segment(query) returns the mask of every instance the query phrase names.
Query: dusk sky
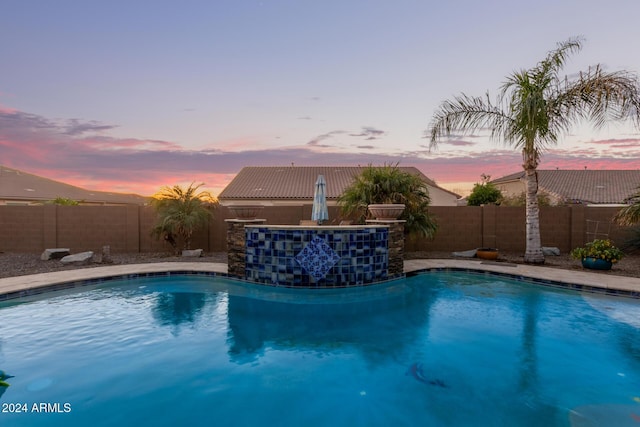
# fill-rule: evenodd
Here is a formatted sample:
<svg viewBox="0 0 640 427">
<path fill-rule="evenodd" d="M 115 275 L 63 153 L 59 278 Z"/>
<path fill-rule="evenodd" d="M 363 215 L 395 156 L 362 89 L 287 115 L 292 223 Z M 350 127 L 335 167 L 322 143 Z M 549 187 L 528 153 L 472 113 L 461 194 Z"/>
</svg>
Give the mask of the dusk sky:
<svg viewBox="0 0 640 427">
<path fill-rule="evenodd" d="M 495 178 L 521 170 L 521 154 L 482 135 L 455 135 L 430 153 L 425 132 L 439 103 L 463 92 L 472 96 L 495 95 L 509 72 L 534 66 L 559 42 L 575 36 L 585 37 L 584 49 L 570 58 L 564 71 L 569 75 L 599 63 L 610 71 L 622 69 L 639 73 L 640 2 L 628 0 L 453 1 L 401 0 L 276 0 L 138 1 L 2 0 L 0 14 L 0 164 L 90 189 L 151 195 L 162 186 L 205 182 L 216 196 L 243 166 L 322 165 L 348 166 L 399 162 L 401 166 L 415 166 L 443 187 L 463 194 L 485 173 Z M 628 124 L 612 124 L 597 132 L 585 123 L 560 139 L 559 145 L 543 155 L 541 169 L 636 169 L 640 167 L 640 132 Z"/>
</svg>

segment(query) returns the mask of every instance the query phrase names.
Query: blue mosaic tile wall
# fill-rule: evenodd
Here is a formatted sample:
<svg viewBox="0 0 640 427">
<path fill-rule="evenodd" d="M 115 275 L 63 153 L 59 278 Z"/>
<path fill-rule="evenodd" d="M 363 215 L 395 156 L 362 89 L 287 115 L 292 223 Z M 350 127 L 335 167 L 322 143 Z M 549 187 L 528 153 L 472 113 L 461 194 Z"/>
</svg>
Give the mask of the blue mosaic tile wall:
<svg viewBox="0 0 640 427">
<path fill-rule="evenodd" d="M 364 285 L 388 279 L 388 227 L 374 227 L 341 229 L 337 228 L 317 229 L 273 228 L 266 227 L 246 227 L 245 279 L 252 281 L 279 286 L 314 287 L 340 287 Z"/>
</svg>

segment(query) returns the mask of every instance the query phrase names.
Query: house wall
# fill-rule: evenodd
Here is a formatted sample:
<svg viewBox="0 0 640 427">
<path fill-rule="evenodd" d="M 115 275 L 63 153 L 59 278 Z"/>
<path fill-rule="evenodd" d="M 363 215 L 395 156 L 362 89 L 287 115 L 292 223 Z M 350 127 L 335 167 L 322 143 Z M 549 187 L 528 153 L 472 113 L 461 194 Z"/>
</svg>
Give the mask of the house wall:
<svg viewBox="0 0 640 427">
<path fill-rule="evenodd" d="M 169 245 L 152 237 L 151 232 L 156 217 L 153 208 L 138 206 L 68 206 L 46 205 L 42 206 L 0 206 L 0 252 L 41 253 L 45 248 L 68 247 L 73 253 L 90 250 L 100 253 L 103 245 L 110 245 L 112 253 L 162 252 L 171 251 Z M 503 250 L 523 252 L 525 247 L 525 222 L 524 207 L 474 206 L 455 207 L 434 206 L 429 209 L 438 222 L 439 228 L 434 240 L 411 236 L 406 239 L 406 251 L 461 251 L 481 247 L 496 247 Z M 575 206 L 542 207 L 540 213 L 542 245 L 558 247 L 564 253 L 595 238 L 609 237 L 620 246 L 630 236 L 630 230 L 613 224 L 611 220 L 619 208 Z M 208 252 L 226 251 L 226 236 L 228 225 L 223 219 L 232 217 L 227 207 L 219 207 L 207 227 L 194 235 L 192 248 L 201 248 Z M 298 224 L 301 219 L 311 219 L 311 204 L 294 207 L 273 206 L 264 208 L 260 217 L 266 219 L 267 224 L 275 225 Z M 338 225 L 341 219 L 337 206 L 329 206 L 330 225 Z"/>
<path fill-rule="evenodd" d="M 526 184 L 522 181 L 512 181 L 508 182 L 495 184 L 496 188 L 500 190 L 505 197 L 514 197 L 522 195 L 526 190 Z M 563 204 L 563 200 L 556 195 L 551 194 L 547 192 L 540 188 L 539 191 L 539 195 L 545 194 L 548 198 L 551 205 L 556 205 Z"/>
<path fill-rule="evenodd" d="M 239 200 L 231 199 L 224 199 L 219 201 L 222 206 L 237 205 L 253 205 L 286 207 L 293 209 L 311 206 L 309 204 L 309 200 L 301 199 L 285 199 L 281 200 L 265 199 Z M 451 193 L 440 188 L 427 185 L 428 190 L 431 198 L 430 206 L 457 206 L 458 197 Z M 334 199 L 329 199 L 327 202 L 328 206 L 336 206 L 338 202 Z"/>
<path fill-rule="evenodd" d="M 502 195 L 510 197 L 521 195 L 520 194 L 525 191 L 525 186 L 523 182 L 519 181 L 511 181 L 509 182 L 499 183 L 494 185 L 502 192 Z"/>
<path fill-rule="evenodd" d="M 439 188 L 427 186 L 431 200 L 430 206 L 457 206 L 457 197 L 450 193 Z"/>
</svg>

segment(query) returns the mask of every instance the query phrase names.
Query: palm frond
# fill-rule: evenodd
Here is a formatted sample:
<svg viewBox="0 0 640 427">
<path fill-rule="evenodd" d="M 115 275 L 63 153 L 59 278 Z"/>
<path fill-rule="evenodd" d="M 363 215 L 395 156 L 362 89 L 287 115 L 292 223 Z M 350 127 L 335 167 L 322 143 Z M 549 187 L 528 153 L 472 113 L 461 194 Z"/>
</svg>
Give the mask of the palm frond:
<svg viewBox="0 0 640 427">
<path fill-rule="evenodd" d="M 209 208 L 217 203 L 211 194 L 207 191 L 197 191 L 204 183 L 196 185 L 194 181 L 186 189 L 178 185 L 172 187 L 166 186 L 153 196 L 152 203 L 158 214 L 158 222 L 151 232 L 157 237 L 166 234 L 179 235 L 184 239 L 185 247 L 189 248 L 191 238 L 195 230 L 205 225 L 212 214 Z"/>
<path fill-rule="evenodd" d="M 603 71 L 600 65 L 596 65 L 583 72 L 573 81 L 566 80 L 558 91 L 558 95 L 556 99 L 557 107 L 561 114 L 558 118 L 563 120 L 562 124 L 565 129 L 572 123 L 580 119 L 586 119 L 596 127 L 601 127 L 609 121 L 630 118 L 634 121 L 636 125 L 640 125 L 640 98 L 638 78 L 636 74 L 627 71 L 607 72 Z"/>
<path fill-rule="evenodd" d="M 636 225 L 640 223 L 640 188 L 638 188 L 636 192 L 631 196 L 629 200 L 631 204 L 620 209 L 614 217 L 614 221 L 623 226 L 629 226 Z"/>
<path fill-rule="evenodd" d="M 511 122 L 511 118 L 499 107 L 491 103 L 488 93 L 485 98 L 473 97 L 462 94 L 450 101 L 444 101 L 434 115 L 430 125 L 430 149 L 435 148 L 439 140 L 443 137 L 450 135 L 453 130 L 457 130 L 470 133 L 479 130 L 489 130 L 492 138 L 504 136 Z"/>
</svg>

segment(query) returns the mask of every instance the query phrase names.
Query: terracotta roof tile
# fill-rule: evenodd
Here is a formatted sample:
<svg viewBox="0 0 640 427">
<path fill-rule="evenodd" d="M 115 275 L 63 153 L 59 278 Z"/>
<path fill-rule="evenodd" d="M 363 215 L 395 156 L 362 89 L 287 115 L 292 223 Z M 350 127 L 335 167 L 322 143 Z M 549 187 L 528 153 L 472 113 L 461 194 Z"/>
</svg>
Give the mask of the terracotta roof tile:
<svg viewBox="0 0 640 427">
<path fill-rule="evenodd" d="M 623 203 L 637 191 L 640 184 L 640 170 L 594 170 L 584 169 L 582 170 L 538 170 L 540 190 L 551 194 L 568 202 L 576 202 L 598 204 L 614 204 Z M 518 172 L 492 181 L 492 183 L 497 184 L 524 178 L 524 172 Z"/>
<path fill-rule="evenodd" d="M 302 167 L 298 166 L 284 166 L 280 167 L 244 167 L 219 195 L 219 200 L 232 199 L 312 199 L 318 175 L 324 175 L 327 183 L 327 200 L 335 199 L 352 183 L 354 178 L 362 171 L 363 167 L 321 166 Z M 399 167 L 403 170 L 420 176 L 430 185 L 437 186 L 434 182 L 425 176 L 416 167 Z"/>
<path fill-rule="evenodd" d="M 148 198 L 135 194 L 129 194 L 88 190 L 78 187 L 28 173 L 18 170 L 0 166 L 0 199 L 11 201 L 30 201 L 43 202 L 52 200 L 59 197 L 99 204 L 144 204 L 148 202 Z"/>
</svg>

